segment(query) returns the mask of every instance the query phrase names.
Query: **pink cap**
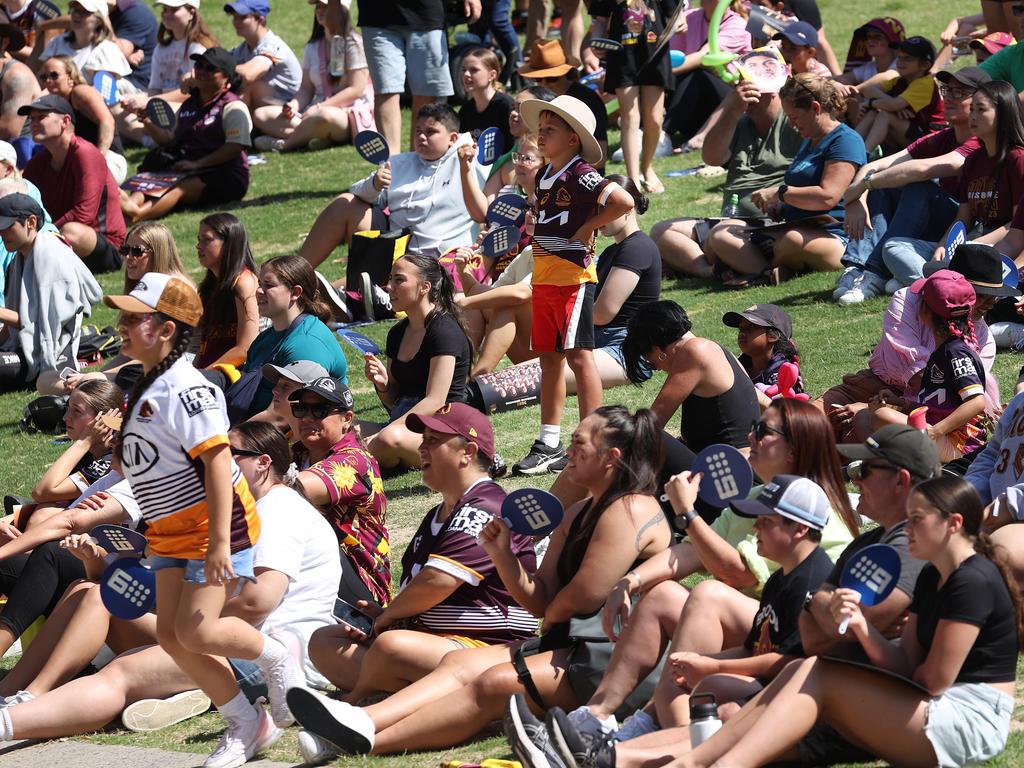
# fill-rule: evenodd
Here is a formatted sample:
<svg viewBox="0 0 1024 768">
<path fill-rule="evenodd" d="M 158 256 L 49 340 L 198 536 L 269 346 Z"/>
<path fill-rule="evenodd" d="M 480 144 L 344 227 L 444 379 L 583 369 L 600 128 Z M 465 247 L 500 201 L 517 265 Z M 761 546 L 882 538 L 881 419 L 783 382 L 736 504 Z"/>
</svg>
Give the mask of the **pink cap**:
<svg viewBox="0 0 1024 768">
<path fill-rule="evenodd" d="M 976 301 L 975 289 L 962 274 L 944 268 L 925 278 L 916 281 L 909 287 L 912 293 L 921 294 L 927 306 L 940 317 L 947 318 L 968 316 Z"/>
<path fill-rule="evenodd" d="M 983 48 L 993 54 L 1016 42 L 1014 37 L 1008 33 L 1004 32 L 994 32 L 980 39 L 975 39 L 970 42 L 970 47 L 975 48 Z"/>
</svg>

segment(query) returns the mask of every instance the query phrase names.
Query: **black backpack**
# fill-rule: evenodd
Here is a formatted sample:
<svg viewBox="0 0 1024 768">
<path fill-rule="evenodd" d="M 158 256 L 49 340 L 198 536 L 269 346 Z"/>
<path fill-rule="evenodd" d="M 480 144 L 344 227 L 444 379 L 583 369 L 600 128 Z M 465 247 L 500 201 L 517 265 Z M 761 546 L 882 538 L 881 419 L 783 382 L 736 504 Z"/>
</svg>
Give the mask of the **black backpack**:
<svg viewBox="0 0 1024 768">
<path fill-rule="evenodd" d="M 67 409 L 69 397 L 65 396 L 45 395 L 31 401 L 23 408 L 23 418 L 19 425 L 20 429 L 27 432 L 40 432 L 52 434 L 63 434 L 65 430 L 63 419 Z"/>
</svg>

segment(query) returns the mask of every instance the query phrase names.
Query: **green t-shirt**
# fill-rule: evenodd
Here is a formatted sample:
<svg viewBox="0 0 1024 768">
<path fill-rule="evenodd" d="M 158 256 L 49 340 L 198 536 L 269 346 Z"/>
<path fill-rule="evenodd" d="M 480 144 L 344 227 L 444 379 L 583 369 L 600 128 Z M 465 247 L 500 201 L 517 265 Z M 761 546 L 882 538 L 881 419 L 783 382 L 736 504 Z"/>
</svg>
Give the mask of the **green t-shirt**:
<svg viewBox="0 0 1024 768">
<path fill-rule="evenodd" d="M 741 216 L 760 216 L 764 214 L 750 201 L 750 195 L 757 190 L 782 184 L 785 174 L 802 143 L 802 139 L 781 111 L 763 138 L 759 135 L 753 120 L 746 115 L 742 116 L 737 124 L 730 147 L 730 156 L 724 188 L 723 210 L 733 194 L 738 195 Z"/>
<path fill-rule="evenodd" d="M 1024 46 L 1018 45 L 1011 45 L 991 56 L 980 64 L 980 68 L 989 74 L 993 80 L 999 80 L 1006 81 L 1012 84 L 1013 88 L 1019 92 L 1024 90 Z"/>
</svg>

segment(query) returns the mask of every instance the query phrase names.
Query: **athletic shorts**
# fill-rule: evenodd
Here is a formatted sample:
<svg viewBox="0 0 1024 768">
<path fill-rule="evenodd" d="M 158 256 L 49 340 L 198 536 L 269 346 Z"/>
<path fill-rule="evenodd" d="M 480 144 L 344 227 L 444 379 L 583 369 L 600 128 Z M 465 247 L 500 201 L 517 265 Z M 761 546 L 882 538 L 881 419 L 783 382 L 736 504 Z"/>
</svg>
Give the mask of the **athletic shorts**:
<svg viewBox="0 0 1024 768">
<path fill-rule="evenodd" d="M 102 233 L 97 231 L 96 244 L 92 252 L 82 260 L 93 275 L 117 271 L 122 267 L 122 258 L 117 247 L 110 243 Z"/>
<path fill-rule="evenodd" d="M 543 285 L 534 284 L 532 290 L 533 321 L 531 343 L 532 350 L 538 352 L 562 352 L 572 349 L 594 349 L 594 337 L 593 310 L 595 287 L 594 283 L 565 286 Z"/>
<path fill-rule="evenodd" d="M 963 766 L 984 763 L 1001 753 L 1006 746 L 1014 704 L 1013 697 L 985 683 L 957 683 L 929 702 L 925 728 L 925 734 L 935 751 L 938 766 Z"/>
<path fill-rule="evenodd" d="M 250 180 L 248 175 L 225 167 L 219 167 L 197 174 L 204 186 L 199 200 L 196 206 L 201 207 L 219 205 L 243 199 L 247 192 Z"/>
<path fill-rule="evenodd" d="M 444 97 L 454 93 L 450 70 L 447 38 L 443 30 L 415 31 L 402 27 L 385 28 L 363 27 L 362 36 L 374 90 L 378 95 L 404 93 L 407 76 L 412 95 Z"/>
</svg>

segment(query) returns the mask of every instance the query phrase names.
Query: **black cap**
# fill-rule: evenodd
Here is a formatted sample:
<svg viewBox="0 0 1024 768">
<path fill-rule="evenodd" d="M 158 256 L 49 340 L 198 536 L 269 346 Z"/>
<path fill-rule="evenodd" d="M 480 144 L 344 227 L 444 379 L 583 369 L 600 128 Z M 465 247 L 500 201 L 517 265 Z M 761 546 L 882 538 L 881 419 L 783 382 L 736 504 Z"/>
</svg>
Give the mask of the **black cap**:
<svg viewBox="0 0 1024 768">
<path fill-rule="evenodd" d="M 935 443 L 925 432 L 906 425 L 892 424 L 883 427 L 870 436 L 864 443 L 854 444 L 841 444 L 836 447 L 843 457 L 855 460 L 864 460 L 881 457 L 894 466 L 908 470 L 915 479 L 923 480 L 938 476 L 941 470 L 938 451 Z"/>
<path fill-rule="evenodd" d="M 26 45 L 26 40 L 21 30 L 16 26 L 9 24 L 0 24 L 0 38 L 7 40 L 7 50 L 19 50 Z"/>
<path fill-rule="evenodd" d="M 935 77 L 939 82 L 947 85 L 954 81 L 976 90 L 981 85 L 992 81 L 992 77 L 989 73 L 979 67 L 973 66 L 969 66 L 956 71 L 943 70 L 937 73 Z"/>
<path fill-rule="evenodd" d="M 926 61 L 930 63 L 934 62 L 936 55 L 935 49 L 932 43 L 926 38 L 922 36 L 912 36 L 901 42 L 897 43 L 890 43 L 889 47 Z"/>
<path fill-rule="evenodd" d="M 192 54 L 190 57 L 193 61 L 203 60 L 215 69 L 220 71 L 231 77 L 236 76 L 236 60 L 228 51 L 221 47 L 213 47 L 205 50 L 204 52 Z"/>
<path fill-rule="evenodd" d="M 54 112 L 70 116 L 74 122 L 74 111 L 72 106 L 69 101 L 58 95 L 52 94 L 46 94 L 41 96 L 30 104 L 21 106 L 18 110 L 18 115 L 23 116 L 29 115 L 32 110 L 39 110 L 49 112 Z"/>
<path fill-rule="evenodd" d="M 40 204 L 27 194 L 21 193 L 13 193 L 0 198 L 0 230 L 5 230 L 9 228 L 17 221 L 23 221 L 30 215 L 35 216 L 40 227 L 44 220 L 45 214 Z"/>
<path fill-rule="evenodd" d="M 342 406 L 347 410 L 352 410 L 354 406 L 354 398 L 348 387 L 343 382 L 333 377 L 327 376 L 316 379 L 309 384 L 294 391 L 289 397 L 289 402 L 297 402 L 303 392 L 310 392 L 331 403 Z"/>
<path fill-rule="evenodd" d="M 957 248 L 952 258 L 947 261 L 931 261 L 925 264 L 922 270 L 924 276 L 928 277 L 941 269 L 948 269 L 961 274 L 972 284 L 977 294 L 1001 297 L 1011 296 L 1016 297 L 1021 295 L 1021 290 L 1005 285 L 1003 281 L 1003 263 L 1001 254 L 991 245 L 979 243 L 965 243 Z"/>
<path fill-rule="evenodd" d="M 777 305 L 771 304 L 756 304 L 741 312 L 728 312 L 724 314 L 722 320 L 725 325 L 738 328 L 744 319 L 754 325 L 778 330 L 787 339 L 792 339 L 792 321 L 787 312 Z"/>
</svg>

